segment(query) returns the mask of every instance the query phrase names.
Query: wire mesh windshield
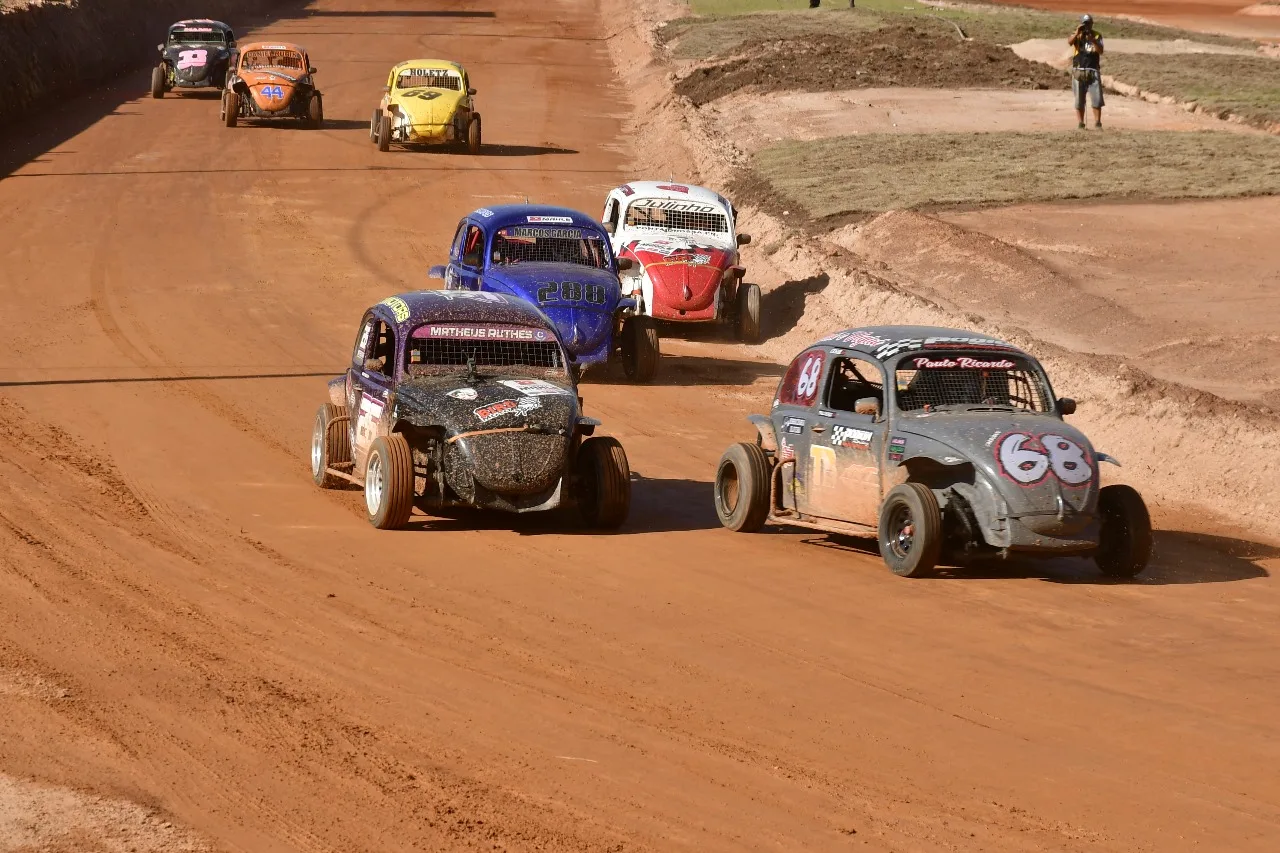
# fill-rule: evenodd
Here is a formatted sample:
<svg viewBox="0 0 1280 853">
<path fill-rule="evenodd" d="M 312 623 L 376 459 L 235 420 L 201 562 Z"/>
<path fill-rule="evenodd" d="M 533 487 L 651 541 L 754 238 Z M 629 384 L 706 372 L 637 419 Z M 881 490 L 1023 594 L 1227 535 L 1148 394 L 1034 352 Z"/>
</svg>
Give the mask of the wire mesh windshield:
<svg viewBox="0 0 1280 853">
<path fill-rule="evenodd" d="M 553 341 L 513 341 L 426 339 L 414 337 L 410 339 L 408 350 L 408 368 L 411 373 L 448 373 L 467 368 L 469 359 L 473 358 L 477 369 L 501 368 L 511 370 L 526 368 L 533 372 L 564 371 L 565 366 L 559 345 Z"/>
<path fill-rule="evenodd" d="M 1038 412 L 1050 412 L 1049 393 L 1038 372 L 1023 359 L 1001 353 L 960 354 L 946 353 L 906 358 L 900 362 L 896 374 L 897 402 L 900 410 L 913 411 L 945 406 L 1006 407 Z"/>
<path fill-rule="evenodd" d="M 284 68 L 298 70 L 303 70 L 303 60 L 301 55 L 291 51 L 269 50 L 261 49 L 247 52 L 244 56 L 242 63 L 242 67 L 249 70 L 261 68 Z"/>
<path fill-rule="evenodd" d="M 419 69 L 406 69 L 400 73 L 397 79 L 397 88 L 404 89 L 424 87 L 460 91 L 462 87 L 461 77 L 455 72 L 447 70 Z"/>
<path fill-rule="evenodd" d="M 171 44 L 215 44 L 220 45 L 225 44 L 225 38 L 221 31 L 209 29 L 193 29 L 191 30 L 175 30 L 170 33 L 169 40 Z"/>
<path fill-rule="evenodd" d="M 533 262 L 572 264 L 601 269 L 608 268 L 609 258 L 603 241 L 595 237 L 585 236 L 581 230 L 572 228 L 541 228 L 513 227 L 499 230 L 493 242 L 494 263 L 506 265 Z"/>
<path fill-rule="evenodd" d="M 666 231 L 681 231 L 723 233 L 728 233 L 729 229 L 727 217 L 721 213 L 661 209 L 656 207 L 648 207 L 632 205 L 626 213 L 626 225 L 630 227 L 649 227 Z"/>
</svg>

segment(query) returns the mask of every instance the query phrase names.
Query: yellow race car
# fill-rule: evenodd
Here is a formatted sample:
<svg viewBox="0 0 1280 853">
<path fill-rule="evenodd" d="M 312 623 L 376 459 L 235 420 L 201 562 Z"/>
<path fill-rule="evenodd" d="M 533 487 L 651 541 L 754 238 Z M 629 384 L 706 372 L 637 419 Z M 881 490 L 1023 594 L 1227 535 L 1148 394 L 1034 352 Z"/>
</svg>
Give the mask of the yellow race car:
<svg viewBox="0 0 1280 853">
<path fill-rule="evenodd" d="M 444 60 L 419 59 L 403 62 L 392 68 L 380 104 L 373 113 L 370 128 L 370 137 L 380 151 L 388 151 L 391 144 L 465 144 L 470 154 L 479 154 L 481 147 L 481 116 L 475 109 L 475 89 L 471 87 L 466 70 L 459 64 Z"/>
</svg>

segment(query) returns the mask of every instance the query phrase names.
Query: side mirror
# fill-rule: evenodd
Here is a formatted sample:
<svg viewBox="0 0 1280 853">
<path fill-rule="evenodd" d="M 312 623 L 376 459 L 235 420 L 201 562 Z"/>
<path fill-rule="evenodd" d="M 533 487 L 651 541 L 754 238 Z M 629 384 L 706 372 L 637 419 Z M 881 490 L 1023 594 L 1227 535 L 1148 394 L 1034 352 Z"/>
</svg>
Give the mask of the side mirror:
<svg viewBox="0 0 1280 853">
<path fill-rule="evenodd" d="M 867 415 L 879 418 L 880 408 L 879 400 L 874 397 L 865 397 L 856 400 L 854 410 L 856 414 L 863 415 Z"/>
<path fill-rule="evenodd" d="M 617 268 L 619 272 L 627 271 L 633 269 L 634 265 L 633 259 L 624 257 L 617 259 Z"/>
<path fill-rule="evenodd" d="M 429 279 L 439 279 L 444 280 L 446 268 L 442 265 L 434 265 L 429 268 L 427 275 Z"/>
<path fill-rule="evenodd" d="M 611 235 L 615 234 L 616 230 L 616 223 L 606 220 L 602 221 L 603 229 Z"/>
<path fill-rule="evenodd" d="M 473 96 L 477 93 L 477 90 L 473 87 L 468 87 L 467 92 L 468 95 Z"/>
<path fill-rule="evenodd" d="M 313 75 L 317 73 L 317 69 L 315 67 L 311 67 L 307 70 L 309 75 Z"/>
<path fill-rule="evenodd" d="M 462 259 L 462 264 L 467 267 L 478 268 L 481 263 L 480 253 L 476 251 L 464 255 Z"/>
<path fill-rule="evenodd" d="M 738 246 L 743 246 L 747 245 L 751 243 L 751 236 L 748 234 L 738 234 L 736 240 Z"/>
<path fill-rule="evenodd" d="M 1060 398 L 1057 402 L 1058 410 L 1061 416 L 1067 416 L 1075 413 L 1077 409 L 1077 401 L 1071 398 Z"/>
</svg>

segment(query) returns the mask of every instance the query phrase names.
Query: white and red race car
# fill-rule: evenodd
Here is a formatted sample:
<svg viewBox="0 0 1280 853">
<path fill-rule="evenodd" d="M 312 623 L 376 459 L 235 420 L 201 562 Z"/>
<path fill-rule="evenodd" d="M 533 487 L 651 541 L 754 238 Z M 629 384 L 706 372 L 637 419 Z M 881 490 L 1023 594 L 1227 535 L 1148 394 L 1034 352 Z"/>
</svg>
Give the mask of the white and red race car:
<svg viewBox="0 0 1280 853">
<path fill-rule="evenodd" d="M 744 270 L 738 248 L 750 242 L 749 235 L 735 233 L 736 212 L 729 200 L 706 188 L 672 182 L 636 181 L 614 188 L 608 195 L 602 220 L 611 237 L 616 256 L 633 260 L 633 268 L 621 277 L 623 294 L 637 299 L 644 314 L 663 321 L 683 323 L 733 322 L 738 339 L 752 344 L 760 340 L 760 290 L 757 285 L 743 283 Z"/>
</svg>

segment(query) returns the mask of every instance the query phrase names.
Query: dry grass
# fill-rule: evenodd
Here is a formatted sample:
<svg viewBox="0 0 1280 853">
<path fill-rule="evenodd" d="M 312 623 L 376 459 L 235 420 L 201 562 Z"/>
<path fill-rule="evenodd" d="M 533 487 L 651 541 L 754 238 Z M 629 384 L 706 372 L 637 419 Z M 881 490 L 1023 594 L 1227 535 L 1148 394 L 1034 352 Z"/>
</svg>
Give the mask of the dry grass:
<svg viewBox="0 0 1280 853">
<path fill-rule="evenodd" d="M 1034 38 L 1067 38 L 1076 27 L 1078 16 L 1008 6 L 962 9 L 940 9 L 905 0 L 860 0 L 856 9 L 826 6 L 812 11 L 796 0 L 693 0 L 689 8 L 698 17 L 680 18 L 665 25 L 659 33 L 663 42 L 674 45 L 676 57 L 687 59 L 703 59 L 731 54 L 742 46 L 755 42 L 874 29 L 889 23 L 908 20 L 954 32 L 953 24 L 961 27 L 967 36 L 1006 45 Z M 1166 39 L 1186 38 L 1204 42 L 1253 47 L 1252 41 L 1197 33 L 1114 18 L 1099 17 L 1097 27 L 1107 37 Z"/>
<path fill-rule="evenodd" d="M 1235 114 L 1253 124 L 1265 127 L 1280 122 L 1280 61 L 1264 57 L 1197 54 L 1165 56 L 1146 54 L 1116 54 L 1104 59 L 1104 72 L 1122 81 L 1159 94 L 1171 96 L 1180 101 L 1193 102 L 1218 115 Z"/>
<path fill-rule="evenodd" d="M 806 142 L 787 142 L 759 151 L 753 159 L 754 183 L 771 188 L 775 202 L 816 219 L 905 208 L 992 204 L 1094 198 L 1125 199 L 1212 198 L 1280 193 L 1280 140 L 1268 136 L 1217 132 L 1122 132 L 1089 130 L 1052 133 L 929 134 L 917 135 L 871 134 Z"/>
</svg>

